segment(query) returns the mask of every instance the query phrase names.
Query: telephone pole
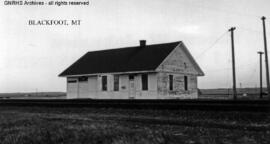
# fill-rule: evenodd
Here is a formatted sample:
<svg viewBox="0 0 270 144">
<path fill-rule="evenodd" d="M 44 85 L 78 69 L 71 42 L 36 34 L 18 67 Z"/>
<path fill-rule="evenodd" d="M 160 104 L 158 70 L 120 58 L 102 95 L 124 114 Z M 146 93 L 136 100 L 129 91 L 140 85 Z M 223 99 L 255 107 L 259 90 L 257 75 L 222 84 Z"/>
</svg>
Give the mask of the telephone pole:
<svg viewBox="0 0 270 144">
<path fill-rule="evenodd" d="M 264 50 L 265 58 L 266 72 L 266 79 L 267 85 L 268 99 L 270 99 L 270 91 L 269 76 L 269 72 L 268 59 L 267 44 L 266 33 L 265 20 L 266 18 L 264 16 L 260 19 L 262 19 L 263 28 L 264 42 Z"/>
<path fill-rule="evenodd" d="M 263 52 L 262 51 L 258 51 L 258 53 L 260 57 L 260 99 L 264 98 L 263 97 L 263 96 L 262 93 L 263 95 L 262 90 L 262 56 Z"/>
<path fill-rule="evenodd" d="M 236 29 L 235 27 L 231 27 L 229 30 L 231 33 L 231 37 L 232 51 L 232 67 L 233 81 L 233 99 L 236 100 L 237 98 L 236 86 L 236 82 L 235 67 L 235 61 L 234 46 L 234 30 Z"/>
</svg>

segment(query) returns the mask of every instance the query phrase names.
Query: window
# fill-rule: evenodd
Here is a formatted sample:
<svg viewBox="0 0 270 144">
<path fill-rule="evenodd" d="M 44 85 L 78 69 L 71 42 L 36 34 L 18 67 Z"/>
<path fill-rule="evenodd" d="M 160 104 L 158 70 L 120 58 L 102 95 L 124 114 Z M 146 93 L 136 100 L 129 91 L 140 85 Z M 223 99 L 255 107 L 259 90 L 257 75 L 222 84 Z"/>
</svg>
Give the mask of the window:
<svg viewBox="0 0 270 144">
<path fill-rule="evenodd" d="M 74 80 L 69 80 L 66 82 L 71 83 L 76 83 L 78 81 Z"/>
<path fill-rule="evenodd" d="M 129 75 L 129 80 L 134 80 L 134 75 Z"/>
<path fill-rule="evenodd" d="M 107 76 L 102 76 L 102 91 L 107 91 Z"/>
<path fill-rule="evenodd" d="M 148 90 L 148 75 L 146 74 L 142 74 L 142 90 Z"/>
<path fill-rule="evenodd" d="M 114 91 L 119 91 L 119 75 L 114 75 Z"/>
<path fill-rule="evenodd" d="M 79 77 L 78 80 L 80 82 L 87 82 L 88 81 L 88 77 L 82 76 L 83 77 Z"/>
<path fill-rule="evenodd" d="M 188 64 L 184 63 L 184 68 L 187 69 L 187 65 Z"/>
<path fill-rule="evenodd" d="M 184 76 L 184 85 L 186 92 L 188 89 L 188 77 L 186 76 Z"/>
<path fill-rule="evenodd" d="M 169 75 L 169 90 L 173 90 L 173 75 Z"/>
</svg>

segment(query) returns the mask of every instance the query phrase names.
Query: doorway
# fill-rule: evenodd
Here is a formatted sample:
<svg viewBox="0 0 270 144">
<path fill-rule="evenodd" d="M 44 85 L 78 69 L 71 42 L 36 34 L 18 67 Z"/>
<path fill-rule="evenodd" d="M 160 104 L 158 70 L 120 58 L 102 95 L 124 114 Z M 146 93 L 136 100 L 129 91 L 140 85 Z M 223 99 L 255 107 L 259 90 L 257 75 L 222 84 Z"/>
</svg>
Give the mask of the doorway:
<svg viewBox="0 0 270 144">
<path fill-rule="evenodd" d="M 135 99 L 136 94 L 136 90 L 135 85 L 134 75 L 129 75 L 129 99 Z"/>
</svg>

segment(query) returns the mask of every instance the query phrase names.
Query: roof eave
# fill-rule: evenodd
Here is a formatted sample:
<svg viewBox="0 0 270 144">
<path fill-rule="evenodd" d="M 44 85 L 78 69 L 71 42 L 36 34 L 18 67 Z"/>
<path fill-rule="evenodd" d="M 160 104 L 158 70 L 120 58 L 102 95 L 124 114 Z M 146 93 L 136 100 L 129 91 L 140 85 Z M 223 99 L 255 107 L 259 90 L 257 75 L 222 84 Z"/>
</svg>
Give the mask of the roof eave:
<svg viewBox="0 0 270 144">
<path fill-rule="evenodd" d="M 112 74 L 126 74 L 141 73 L 154 73 L 158 71 L 152 70 L 146 70 L 144 71 L 135 71 L 121 72 L 114 72 L 100 73 L 87 74 L 83 74 L 69 75 L 59 75 L 59 77 L 72 77 L 87 76 L 101 75 Z"/>
</svg>

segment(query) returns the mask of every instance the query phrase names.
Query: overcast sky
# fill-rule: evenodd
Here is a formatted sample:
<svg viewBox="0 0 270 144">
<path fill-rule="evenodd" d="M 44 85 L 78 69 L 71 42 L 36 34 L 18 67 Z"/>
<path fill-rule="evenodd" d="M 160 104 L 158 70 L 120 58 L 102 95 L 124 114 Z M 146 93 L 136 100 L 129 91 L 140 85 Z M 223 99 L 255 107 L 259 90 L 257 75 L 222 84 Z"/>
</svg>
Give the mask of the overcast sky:
<svg viewBox="0 0 270 144">
<path fill-rule="evenodd" d="M 266 21 L 268 41 L 270 37 L 270 0 L 112 0 L 90 0 L 90 6 L 5 6 L 1 0 L 0 7 L 0 92 L 16 92 L 45 91 L 66 91 L 66 82 L 65 78 L 59 78 L 57 75 L 88 51 L 122 47 L 139 45 L 139 39 L 146 39 L 148 44 L 163 43 L 177 41 L 183 41 L 203 70 L 206 75 L 198 79 L 198 83 L 199 88 L 227 88 L 232 86 L 231 65 L 231 49 L 230 36 L 227 31 L 232 26 L 236 26 L 235 35 L 235 45 L 237 86 L 250 87 L 259 86 L 259 59 L 257 51 L 263 50 L 263 44 L 262 23 L 260 18 L 263 14 L 268 18 Z M 27 24 L 29 19 L 82 19 L 81 26 L 30 26 Z"/>
</svg>

